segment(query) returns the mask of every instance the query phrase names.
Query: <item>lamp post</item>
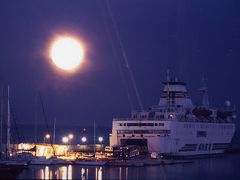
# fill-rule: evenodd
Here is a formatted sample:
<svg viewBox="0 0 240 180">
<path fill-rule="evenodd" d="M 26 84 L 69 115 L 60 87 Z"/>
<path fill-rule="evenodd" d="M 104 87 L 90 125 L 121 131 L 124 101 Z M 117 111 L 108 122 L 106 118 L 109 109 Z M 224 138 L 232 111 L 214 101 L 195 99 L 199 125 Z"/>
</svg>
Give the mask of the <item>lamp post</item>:
<svg viewBox="0 0 240 180">
<path fill-rule="evenodd" d="M 44 143 L 48 144 L 47 143 L 49 142 L 47 142 L 50 138 L 51 137 L 50 134 L 46 134 L 44 137 Z"/>
<path fill-rule="evenodd" d="M 74 136 L 72 133 L 71 134 L 67 134 L 69 135 L 67 136 L 69 140 L 69 141 L 73 140 Z"/>
<path fill-rule="evenodd" d="M 98 137 L 98 140 L 102 146 L 103 139 L 104 140 L 102 136 Z"/>
<path fill-rule="evenodd" d="M 65 137 L 62 137 L 62 141 L 65 145 L 66 143 L 66 145 L 68 148 L 67 144 L 68 146 L 69 138 L 67 136 L 63 136 Z M 66 156 L 66 151 L 65 154 Z"/>
<path fill-rule="evenodd" d="M 66 144 L 69 142 L 69 138 L 66 136 L 65 135 L 62 139 L 62 141 L 65 145 Z"/>
<path fill-rule="evenodd" d="M 84 150 L 85 152 L 85 147 L 86 145 L 85 144 L 87 140 L 87 139 L 84 135 L 81 139 L 81 140 L 84 145 Z"/>
<path fill-rule="evenodd" d="M 98 140 L 102 145 L 103 139 L 103 137 L 101 135 L 98 139 Z"/>
<path fill-rule="evenodd" d="M 101 152 L 102 150 L 102 144 L 103 140 L 104 140 L 102 136 L 100 136 L 99 135 L 98 140 L 101 146 Z"/>
<path fill-rule="evenodd" d="M 85 136 L 81 138 L 81 140 L 84 144 L 87 140 L 87 139 Z"/>
<path fill-rule="evenodd" d="M 72 146 L 71 145 L 73 144 L 72 141 L 74 137 L 74 136 L 71 132 L 69 135 L 68 133 L 68 137 L 67 135 L 69 141 L 68 146 L 69 144 L 68 148 L 69 152 L 72 148 L 71 149 Z"/>
</svg>

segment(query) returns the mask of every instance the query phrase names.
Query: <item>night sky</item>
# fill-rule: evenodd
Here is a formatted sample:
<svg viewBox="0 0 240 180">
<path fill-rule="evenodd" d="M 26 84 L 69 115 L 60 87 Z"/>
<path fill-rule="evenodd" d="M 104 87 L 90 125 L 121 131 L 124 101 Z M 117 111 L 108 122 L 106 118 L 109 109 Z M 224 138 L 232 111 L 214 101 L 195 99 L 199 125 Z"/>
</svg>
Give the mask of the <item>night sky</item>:
<svg viewBox="0 0 240 180">
<path fill-rule="evenodd" d="M 92 125 L 94 120 L 98 124 L 105 126 L 111 126 L 112 118 L 128 116 L 131 110 L 118 64 L 124 64 L 119 45 L 105 0 L 101 1 L 63 0 L 0 0 L 0 82 L 11 86 L 11 95 L 19 118 L 22 123 L 33 123 L 35 97 L 37 92 L 41 92 L 47 116 L 51 123 L 56 116 L 58 124 Z M 229 100 L 239 109 L 240 93 L 240 3 L 236 0 L 203 0 L 199 1 L 181 0 L 123 0 L 110 2 L 111 7 L 118 30 L 142 100 L 145 108 L 158 103 L 162 86 L 161 82 L 166 79 L 166 71 L 168 67 L 172 74 L 187 82 L 189 92 L 195 103 L 200 103 L 200 98 L 198 89 L 201 85 L 201 80 L 203 76 L 207 78 L 207 82 L 209 89 L 210 101 L 213 106 L 224 107 L 225 100 Z M 84 64 L 77 73 L 72 74 L 64 73 L 58 70 L 51 64 L 48 53 L 49 46 L 55 36 L 68 34 L 77 37 L 83 41 L 87 48 Z M 127 78 L 126 69 L 122 66 L 122 70 Z M 41 110 L 38 102 L 38 111 L 41 117 Z M 43 121 L 40 116 L 38 121 Z"/>
</svg>

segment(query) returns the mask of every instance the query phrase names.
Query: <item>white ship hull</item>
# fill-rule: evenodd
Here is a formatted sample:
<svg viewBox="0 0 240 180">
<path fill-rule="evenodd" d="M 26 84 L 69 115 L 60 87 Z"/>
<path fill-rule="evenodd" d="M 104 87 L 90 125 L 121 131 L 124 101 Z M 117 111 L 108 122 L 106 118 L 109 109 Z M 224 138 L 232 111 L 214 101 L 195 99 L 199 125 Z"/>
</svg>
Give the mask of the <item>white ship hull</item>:
<svg viewBox="0 0 240 180">
<path fill-rule="evenodd" d="M 146 140 L 147 146 L 149 152 L 157 152 L 160 154 L 164 154 L 176 156 L 202 155 L 205 154 L 217 154 L 222 153 L 228 148 L 230 144 L 235 131 L 235 125 L 232 123 L 205 123 L 201 122 L 197 123 L 195 122 L 163 121 L 142 121 L 141 123 L 155 124 L 159 125 L 159 122 L 161 123 L 161 126 L 149 126 L 151 127 L 143 126 L 142 127 L 136 126 L 118 126 L 121 124 L 128 123 L 125 121 L 113 121 L 113 127 L 112 134 L 110 137 L 110 146 L 123 144 L 124 140 L 130 141 L 135 139 L 136 140 Z M 131 123 L 138 123 L 141 121 L 136 121 L 131 121 Z"/>
</svg>

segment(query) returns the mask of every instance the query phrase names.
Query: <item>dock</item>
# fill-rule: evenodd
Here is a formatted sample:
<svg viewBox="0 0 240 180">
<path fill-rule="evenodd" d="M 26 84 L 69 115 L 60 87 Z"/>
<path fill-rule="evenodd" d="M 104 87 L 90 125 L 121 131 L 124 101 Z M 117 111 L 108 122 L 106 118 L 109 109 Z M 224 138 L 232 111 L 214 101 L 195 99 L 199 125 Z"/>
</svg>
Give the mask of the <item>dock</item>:
<svg viewBox="0 0 240 180">
<path fill-rule="evenodd" d="M 170 165 L 181 164 L 194 163 L 194 161 L 192 160 L 179 160 L 157 159 L 145 159 L 141 160 L 118 160 L 106 163 L 106 166 L 112 166 L 129 167 L 134 167 L 151 166 L 159 166 Z"/>
</svg>

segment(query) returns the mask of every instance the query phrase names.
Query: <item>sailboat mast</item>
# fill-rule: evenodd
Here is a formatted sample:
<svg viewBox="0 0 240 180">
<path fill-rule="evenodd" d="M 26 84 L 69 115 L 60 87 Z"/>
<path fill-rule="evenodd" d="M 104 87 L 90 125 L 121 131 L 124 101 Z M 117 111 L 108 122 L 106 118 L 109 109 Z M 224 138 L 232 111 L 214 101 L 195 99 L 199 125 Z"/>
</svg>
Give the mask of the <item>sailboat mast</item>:
<svg viewBox="0 0 240 180">
<path fill-rule="evenodd" d="M 8 97 L 7 106 L 7 156 L 11 155 L 10 154 L 10 136 L 11 138 L 10 134 L 10 130 L 11 126 L 10 121 L 10 99 L 9 101 L 10 97 L 10 87 L 8 84 L 7 93 L 7 99 Z"/>
<path fill-rule="evenodd" d="M 94 156 L 95 154 L 96 148 L 95 145 L 96 147 L 95 140 L 95 119 L 94 121 Z"/>
<path fill-rule="evenodd" d="M 53 134 L 53 144 L 55 144 L 55 134 L 56 122 L 56 118 L 55 116 L 54 121 Z"/>
<path fill-rule="evenodd" d="M 34 107 L 35 107 L 34 110 L 34 142 L 36 145 L 37 141 L 37 117 L 38 119 L 37 115 L 38 117 L 37 107 L 38 97 L 36 92 L 35 98 L 35 102 Z"/>
<path fill-rule="evenodd" d="M 4 108 L 3 110 L 4 104 L 4 87 L 2 84 L 1 91 L 1 110 L 0 125 L 0 158 L 2 154 L 2 145 L 3 131 L 3 126 L 2 128 L 3 124 L 3 118 Z"/>
<path fill-rule="evenodd" d="M 44 118 L 47 128 L 48 133 L 50 134 L 50 131 L 48 123 L 47 118 L 44 107 L 42 98 L 40 92 L 38 93 L 42 108 L 42 110 Z M 52 146 L 53 152 L 54 157 L 55 155 L 55 150 L 53 144 L 52 138 L 50 138 L 51 148 Z"/>
</svg>

